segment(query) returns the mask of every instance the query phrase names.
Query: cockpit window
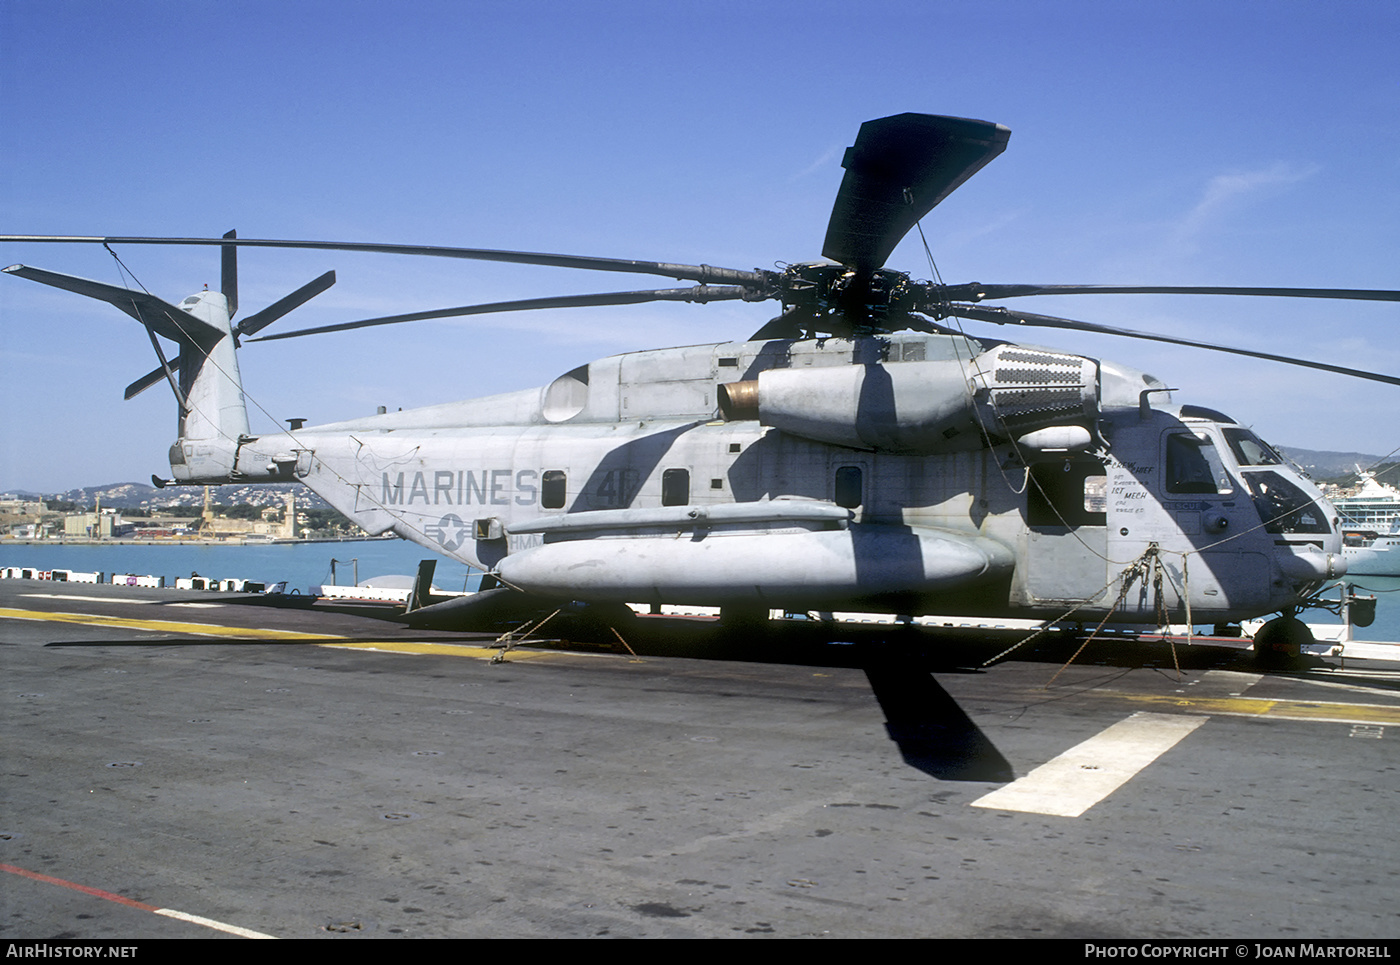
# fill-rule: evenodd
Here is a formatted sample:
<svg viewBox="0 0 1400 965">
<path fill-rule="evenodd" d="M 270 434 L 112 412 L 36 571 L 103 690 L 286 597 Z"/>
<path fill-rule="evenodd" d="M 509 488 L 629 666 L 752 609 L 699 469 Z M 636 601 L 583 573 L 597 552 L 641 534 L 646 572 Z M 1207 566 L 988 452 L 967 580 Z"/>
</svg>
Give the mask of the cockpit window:
<svg viewBox="0 0 1400 965">
<path fill-rule="evenodd" d="M 1266 443 L 1249 430 L 1240 428 L 1224 428 L 1223 432 L 1226 440 L 1238 463 L 1243 466 L 1281 465 L 1285 460 Z"/>
<path fill-rule="evenodd" d="M 1165 484 L 1169 494 L 1214 494 L 1231 492 L 1233 487 L 1214 444 L 1209 435 L 1184 432 L 1175 432 L 1167 436 Z"/>
<path fill-rule="evenodd" d="M 1330 532 L 1326 516 L 1318 504 L 1297 486 L 1274 471 L 1252 471 L 1244 474 L 1254 502 L 1267 532 L 1277 534 L 1324 534 Z"/>
</svg>

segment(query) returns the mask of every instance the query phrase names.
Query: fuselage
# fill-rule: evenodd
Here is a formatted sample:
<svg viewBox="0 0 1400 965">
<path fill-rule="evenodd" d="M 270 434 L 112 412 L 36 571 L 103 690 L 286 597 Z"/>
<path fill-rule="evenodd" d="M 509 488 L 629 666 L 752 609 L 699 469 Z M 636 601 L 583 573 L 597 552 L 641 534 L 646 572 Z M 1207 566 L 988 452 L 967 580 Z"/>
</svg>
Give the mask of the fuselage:
<svg viewBox="0 0 1400 965">
<path fill-rule="evenodd" d="M 951 335 L 904 333 L 881 338 L 726 343 L 625 354 L 585 365 L 538 389 L 343 422 L 243 442 L 238 455 L 239 478 L 298 478 L 371 533 L 390 531 L 538 594 L 590 600 L 1077 619 L 1148 623 L 1232 621 L 1290 607 L 1343 567 L 1336 516 L 1313 485 L 1249 432 L 1218 412 L 1172 404 L 1165 385 L 1150 376 L 1097 360 Z"/>
</svg>

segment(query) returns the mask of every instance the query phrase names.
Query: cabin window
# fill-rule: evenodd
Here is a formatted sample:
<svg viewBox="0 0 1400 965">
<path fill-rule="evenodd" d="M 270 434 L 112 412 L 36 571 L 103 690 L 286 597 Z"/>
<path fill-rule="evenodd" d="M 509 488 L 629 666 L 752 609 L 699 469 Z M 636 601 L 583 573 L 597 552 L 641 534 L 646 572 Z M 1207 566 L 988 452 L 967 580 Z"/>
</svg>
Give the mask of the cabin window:
<svg viewBox="0 0 1400 965">
<path fill-rule="evenodd" d="M 541 506 L 546 509 L 558 509 L 565 507 L 567 486 L 565 470 L 550 470 L 543 473 L 541 489 Z"/>
<path fill-rule="evenodd" d="M 1233 488 L 1215 446 L 1209 436 L 1178 432 L 1167 436 L 1166 469 L 1166 491 L 1171 494 L 1206 494 L 1229 493 Z"/>
<path fill-rule="evenodd" d="M 664 470 L 662 480 L 662 506 L 676 506 L 687 505 L 690 501 L 690 479 L 688 469 L 679 468 Z"/>
<path fill-rule="evenodd" d="M 1030 484 L 1027 488 L 1027 523 L 1034 527 L 1077 527 L 1086 525 L 1101 526 L 1106 525 L 1107 488 L 1105 471 L 1101 463 L 1067 461 L 1035 464 L 1031 469 Z"/>
<path fill-rule="evenodd" d="M 861 505 L 863 501 L 863 475 L 860 467 L 852 466 L 847 466 L 836 469 L 834 490 L 835 488 L 834 500 L 837 505 L 844 508 L 855 508 Z"/>
<path fill-rule="evenodd" d="M 1107 480 L 1106 475 L 1090 475 L 1084 478 L 1084 495 L 1083 508 L 1086 514 L 1097 514 L 1102 516 L 1106 513 L 1107 503 Z"/>
</svg>

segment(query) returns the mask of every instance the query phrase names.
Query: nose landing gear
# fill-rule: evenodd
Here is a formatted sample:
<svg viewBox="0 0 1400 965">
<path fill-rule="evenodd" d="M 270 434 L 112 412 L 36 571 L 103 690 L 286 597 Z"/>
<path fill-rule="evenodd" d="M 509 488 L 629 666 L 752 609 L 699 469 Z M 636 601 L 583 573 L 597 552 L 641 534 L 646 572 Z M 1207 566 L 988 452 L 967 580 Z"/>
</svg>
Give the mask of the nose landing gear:
<svg viewBox="0 0 1400 965">
<path fill-rule="evenodd" d="M 1315 639 L 1309 627 L 1288 611 L 1281 616 L 1267 622 L 1254 634 L 1253 643 L 1256 659 L 1264 663 L 1284 663 L 1299 659 L 1304 646 L 1314 643 Z"/>
</svg>

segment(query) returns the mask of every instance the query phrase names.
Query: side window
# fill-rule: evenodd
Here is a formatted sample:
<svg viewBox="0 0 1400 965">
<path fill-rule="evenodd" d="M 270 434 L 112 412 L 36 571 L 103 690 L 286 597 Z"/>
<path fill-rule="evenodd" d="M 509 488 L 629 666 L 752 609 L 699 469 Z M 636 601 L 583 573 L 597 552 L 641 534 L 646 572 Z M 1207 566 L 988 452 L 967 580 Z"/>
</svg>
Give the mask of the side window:
<svg viewBox="0 0 1400 965">
<path fill-rule="evenodd" d="M 1084 479 L 1084 494 L 1083 509 L 1086 514 L 1096 514 L 1106 521 L 1107 495 L 1107 481 L 1106 474 L 1087 475 Z"/>
<path fill-rule="evenodd" d="M 687 505 L 690 501 L 690 479 L 688 469 L 665 469 L 662 478 L 662 506 L 676 506 Z"/>
<path fill-rule="evenodd" d="M 1165 490 L 1170 494 L 1214 494 L 1231 491 L 1230 481 L 1214 445 L 1209 437 L 1182 432 L 1167 435 Z"/>
<path fill-rule="evenodd" d="M 541 506 L 546 509 L 558 509 L 565 507 L 567 486 L 566 473 L 561 470 L 550 470 L 543 473 L 541 491 Z"/>
<path fill-rule="evenodd" d="M 1027 521 L 1030 526 L 1070 527 L 1106 525 L 1107 488 L 1105 470 L 1097 461 L 1036 463 L 1031 469 L 1030 482 L 1027 488 Z"/>
<path fill-rule="evenodd" d="M 863 503 L 863 481 L 861 468 L 856 466 L 838 467 L 835 474 L 834 500 L 837 505 L 844 508 L 857 508 Z"/>
</svg>

